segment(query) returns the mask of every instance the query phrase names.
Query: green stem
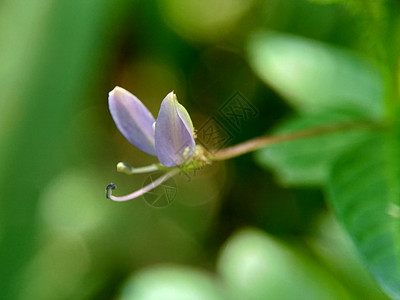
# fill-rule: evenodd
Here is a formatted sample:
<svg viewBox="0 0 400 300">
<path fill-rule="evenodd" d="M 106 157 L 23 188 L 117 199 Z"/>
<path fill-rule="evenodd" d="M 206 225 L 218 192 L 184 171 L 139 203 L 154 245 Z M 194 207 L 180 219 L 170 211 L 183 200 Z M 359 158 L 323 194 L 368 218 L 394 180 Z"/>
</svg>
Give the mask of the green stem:
<svg viewBox="0 0 400 300">
<path fill-rule="evenodd" d="M 352 130 L 370 127 L 376 127 L 376 124 L 371 121 L 363 120 L 352 121 L 341 123 L 331 124 L 295 132 L 291 133 L 287 133 L 271 136 L 265 136 L 252 139 L 234 146 L 219 150 L 209 154 L 209 160 L 214 161 L 224 160 L 236 157 L 256 150 L 264 147 L 286 142 L 328 134 L 348 130 Z"/>
</svg>

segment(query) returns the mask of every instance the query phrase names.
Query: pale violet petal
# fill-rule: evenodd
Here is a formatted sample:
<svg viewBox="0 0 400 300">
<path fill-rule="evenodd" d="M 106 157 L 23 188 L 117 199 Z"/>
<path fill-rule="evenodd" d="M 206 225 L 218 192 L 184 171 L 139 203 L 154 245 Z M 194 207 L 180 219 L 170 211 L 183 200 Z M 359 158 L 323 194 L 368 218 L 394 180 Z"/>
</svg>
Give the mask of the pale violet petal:
<svg viewBox="0 0 400 300">
<path fill-rule="evenodd" d="M 171 167 L 179 165 L 185 162 L 185 160 L 191 156 L 196 146 L 194 139 L 192 122 L 189 115 L 184 107 L 178 103 L 176 96 L 172 91 L 164 99 L 161 106 L 155 126 L 155 143 L 157 155 L 160 162 L 167 167 Z"/>
<path fill-rule="evenodd" d="M 120 87 L 115 87 L 109 94 L 109 108 L 112 116 L 117 127 L 124 137 L 133 145 L 145 152 L 151 155 L 156 155 L 154 132 L 152 124 L 156 121 L 152 115 L 139 99 L 129 92 Z"/>
<path fill-rule="evenodd" d="M 177 106 L 176 107 L 179 115 L 183 121 L 188 130 L 190 130 L 194 135 L 194 127 L 191 119 L 189 114 L 183 105 L 181 105 L 177 100 L 176 102 Z"/>
</svg>

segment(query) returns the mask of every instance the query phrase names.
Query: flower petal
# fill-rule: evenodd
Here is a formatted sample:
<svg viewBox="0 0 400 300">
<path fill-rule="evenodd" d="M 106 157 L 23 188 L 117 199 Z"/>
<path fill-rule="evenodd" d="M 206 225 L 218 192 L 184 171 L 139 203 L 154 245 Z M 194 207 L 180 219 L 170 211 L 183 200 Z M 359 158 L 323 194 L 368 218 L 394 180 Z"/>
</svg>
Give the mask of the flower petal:
<svg viewBox="0 0 400 300">
<path fill-rule="evenodd" d="M 178 102 L 175 94 L 171 91 L 164 99 L 161 106 L 155 126 L 155 143 L 158 160 L 164 165 L 168 167 L 176 166 L 181 164 L 192 155 L 196 145 L 193 134 L 193 125 L 189 115 L 184 107 Z"/>
<path fill-rule="evenodd" d="M 129 92 L 120 87 L 115 87 L 109 94 L 109 108 L 112 116 L 117 127 L 124 137 L 132 144 L 141 150 L 151 155 L 156 155 L 154 133 L 153 124 L 155 120 L 152 115 L 139 99 Z"/>
</svg>

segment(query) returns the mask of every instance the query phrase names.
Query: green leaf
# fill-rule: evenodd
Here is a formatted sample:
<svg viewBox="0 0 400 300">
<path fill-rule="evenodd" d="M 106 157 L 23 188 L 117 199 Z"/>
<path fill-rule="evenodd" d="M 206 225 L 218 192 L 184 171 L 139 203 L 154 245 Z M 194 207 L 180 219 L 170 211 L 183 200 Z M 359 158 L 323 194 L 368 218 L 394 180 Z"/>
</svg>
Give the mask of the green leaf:
<svg viewBox="0 0 400 300">
<path fill-rule="evenodd" d="M 303 112 L 311 112 L 337 109 L 351 111 L 360 115 L 380 119 L 383 114 L 383 81 L 381 72 L 368 61 L 356 53 L 319 42 L 297 36 L 267 31 L 262 31 L 253 35 L 248 44 L 248 55 L 251 66 L 261 79 L 278 91 L 282 96 L 299 110 Z"/>
<path fill-rule="evenodd" d="M 400 184 L 399 159 L 400 157 L 399 136 L 393 135 L 385 136 L 381 135 L 340 157 L 331 171 L 328 187 L 329 199 L 337 217 L 353 241 L 365 264 L 387 293 L 396 299 L 400 299 L 400 271 L 399 256 L 400 228 L 399 224 L 400 216 L 400 194 L 399 190 Z"/>
<path fill-rule="evenodd" d="M 313 256 L 322 262 L 322 264 L 334 274 L 335 278 L 338 278 L 358 299 L 389 300 L 388 296 L 381 290 L 378 284 L 372 277 L 361 260 L 347 233 L 345 232 L 336 219 L 331 213 L 322 213 L 314 224 L 311 235 L 307 239 L 307 246 L 312 249 Z"/>
<path fill-rule="evenodd" d="M 283 143 L 263 148 L 256 152 L 255 156 L 256 160 L 261 166 L 273 170 L 281 183 L 287 185 L 320 185 L 326 182 L 332 162 L 338 155 L 368 139 L 372 134 L 364 128 L 360 127 L 357 129 L 327 134 Z M 277 129 L 273 131 L 273 134 L 295 132 L 309 128 L 319 127 L 328 124 L 333 124 L 341 122 L 345 122 L 353 118 L 349 115 L 330 112 L 298 117 L 293 117 L 282 123 Z"/>
</svg>

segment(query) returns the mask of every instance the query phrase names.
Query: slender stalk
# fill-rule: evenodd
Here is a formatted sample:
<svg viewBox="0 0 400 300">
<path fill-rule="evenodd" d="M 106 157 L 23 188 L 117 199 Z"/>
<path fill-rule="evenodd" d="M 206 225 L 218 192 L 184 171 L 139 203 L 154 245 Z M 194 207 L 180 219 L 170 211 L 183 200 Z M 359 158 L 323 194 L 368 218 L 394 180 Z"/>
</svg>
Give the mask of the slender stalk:
<svg viewBox="0 0 400 300">
<path fill-rule="evenodd" d="M 376 124 L 366 120 L 361 120 L 357 121 L 352 121 L 327 125 L 290 133 L 286 133 L 273 136 L 265 136 L 252 139 L 234 146 L 219 150 L 209 154 L 209 159 L 214 161 L 230 159 L 256 150 L 260 148 L 286 142 L 328 134 L 348 130 L 354 130 L 363 128 L 376 126 Z"/>
</svg>

